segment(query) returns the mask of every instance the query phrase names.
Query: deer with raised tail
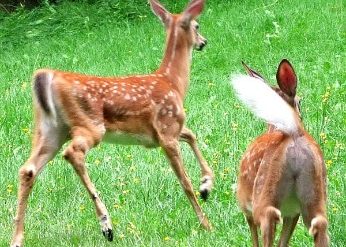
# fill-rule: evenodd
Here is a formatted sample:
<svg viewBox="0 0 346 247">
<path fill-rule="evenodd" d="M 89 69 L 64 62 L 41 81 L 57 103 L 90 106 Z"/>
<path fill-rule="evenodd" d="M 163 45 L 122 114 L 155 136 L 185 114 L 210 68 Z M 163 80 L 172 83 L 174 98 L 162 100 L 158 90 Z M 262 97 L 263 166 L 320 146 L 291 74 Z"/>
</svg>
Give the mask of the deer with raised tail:
<svg viewBox="0 0 346 247">
<path fill-rule="evenodd" d="M 303 221 L 314 239 L 315 246 L 320 247 L 328 246 L 329 238 L 327 232 L 326 199 L 326 170 L 321 149 L 311 136 L 305 130 L 301 121 L 298 96 L 296 96 L 297 78 L 293 68 L 285 58 L 279 65 L 276 76 L 279 87 L 271 87 L 266 84 L 262 76 L 244 64 L 249 76 L 241 75 L 235 76 L 230 80 L 239 99 L 256 115 L 267 122 L 269 126 L 267 132 L 258 137 L 253 141 L 244 154 L 241 161 L 237 189 L 237 198 L 244 213 L 250 229 L 252 237 L 253 246 L 259 247 L 258 228 L 260 228 L 264 247 L 272 246 L 274 241 L 276 224 L 280 222 L 283 216 L 283 224 L 278 246 L 282 247 L 287 246 L 298 220 L 299 216 L 302 215 Z"/>
<path fill-rule="evenodd" d="M 166 47 L 163 59 L 159 68 L 151 74 L 120 77 L 99 77 L 46 69 L 39 70 L 34 74 L 33 83 L 35 126 L 31 155 L 19 171 L 18 209 L 16 213 L 14 233 L 11 246 L 17 247 L 22 246 L 24 235 L 24 219 L 28 198 L 34 184 L 35 179 L 45 166 L 57 153 L 65 142 L 72 140 L 63 153 L 65 159 L 71 164 L 83 183 L 94 203 L 101 226 L 102 233 L 108 241 L 113 241 L 113 235 L 111 219 L 88 174 L 85 164 L 85 157 L 88 151 L 102 141 L 120 144 L 129 144 L 142 145 L 149 148 L 162 147 L 174 171 L 202 226 L 206 229 L 210 229 L 210 225 L 197 200 L 194 190 L 185 170 L 180 152 L 179 141 L 187 142 L 193 151 L 199 163 L 202 174 L 200 190 L 202 198 L 206 199 L 213 185 L 213 173 L 197 146 L 195 136 L 192 131 L 184 125 L 185 117 L 183 102 L 187 91 L 190 71 L 191 57 L 193 48 L 201 51 L 208 41 L 198 33 L 198 24 L 195 19 L 202 12 L 204 5 L 204 0 L 192 0 L 181 14 L 171 14 L 156 0 L 150 0 L 150 4 L 153 11 L 164 24 L 166 31 Z"/>
</svg>

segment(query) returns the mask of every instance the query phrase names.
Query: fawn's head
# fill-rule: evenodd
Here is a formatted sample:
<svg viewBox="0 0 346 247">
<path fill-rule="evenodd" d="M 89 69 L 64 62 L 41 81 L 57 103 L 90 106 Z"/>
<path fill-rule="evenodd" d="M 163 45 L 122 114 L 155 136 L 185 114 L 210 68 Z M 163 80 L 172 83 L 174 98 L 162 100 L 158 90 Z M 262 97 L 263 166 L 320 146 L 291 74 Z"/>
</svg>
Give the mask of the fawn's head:
<svg viewBox="0 0 346 247">
<path fill-rule="evenodd" d="M 203 9 L 204 5 L 204 0 L 192 0 L 181 14 L 172 14 L 165 9 L 157 0 L 150 0 L 150 4 L 153 12 L 157 15 L 164 25 L 169 36 L 170 37 L 175 37 L 177 47 L 178 46 L 183 44 L 178 42 L 187 42 L 188 47 L 193 47 L 197 50 L 202 50 L 205 45 L 207 44 L 207 40 L 203 36 L 199 34 L 198 29 L 199 29 L 199 25 L 195 19 L 199 16 Z"/>
<path fill-rule="evenodd" d="M 277 93 L 295 110 L 297 114 L 301 117 L 300 106 L 300 98 L 296 94 L 297 81 L 297 77 L 293 68 L 289 61 L 287 59 L 283 59 L 280 63 L 278 67 L 276 75 L 277 83 L 279 87 L 272 86 L 272 89 Z M 261 75 L 250 68 L 244 63 L 243 64 L 248 75 L 266 81 Z"/>
</svg>

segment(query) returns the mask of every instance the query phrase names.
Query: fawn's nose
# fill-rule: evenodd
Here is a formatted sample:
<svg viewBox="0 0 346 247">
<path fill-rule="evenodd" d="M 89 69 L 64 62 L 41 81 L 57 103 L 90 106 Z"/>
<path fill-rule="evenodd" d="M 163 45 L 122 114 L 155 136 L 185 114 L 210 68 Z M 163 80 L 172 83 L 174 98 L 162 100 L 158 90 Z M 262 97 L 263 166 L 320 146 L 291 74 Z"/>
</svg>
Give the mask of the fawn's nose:
<svg viewBox="0 0 346 247">
<path fill-rule="evenodd" d="M 196 48 L 196 50 L 200 51 L 204 49 L 203 48 L 207 45 L 208 42 L 206 41 L 208 40 L 203 38 L 199 43 Z"/>
</svg>

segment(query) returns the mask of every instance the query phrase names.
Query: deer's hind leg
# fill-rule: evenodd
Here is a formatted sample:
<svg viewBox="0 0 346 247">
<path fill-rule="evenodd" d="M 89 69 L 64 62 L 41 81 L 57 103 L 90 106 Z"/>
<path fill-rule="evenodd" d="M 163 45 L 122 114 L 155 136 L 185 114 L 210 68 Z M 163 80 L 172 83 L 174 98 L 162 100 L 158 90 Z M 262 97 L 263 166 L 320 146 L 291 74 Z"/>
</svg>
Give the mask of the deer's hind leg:
<svg viewBox="0 0 346 247">
<path fill-rule="evenodd" d="M 214 177 L 213 172 L 204 158 L 202 154 L 197 145 L 196 137 L 195 136 L 191 130 L 186 127 L 183 127 L 183 128 L 180 135 L 180 141 L 182 141 L 187 142 L 193 151 L 199 163 L 201 169 L 202 175 L 200 189 L 199 188 L 200 194 L 202 199 L 205 200 L 207 199 L 213 185 L 213 181 Z"/>
<path fill-rule="evenodd" d="M 327 231 L 328 222 L 326 214 L 326 201 L 325 182 L 324 178 L 316 176 L 313 171 L 309 173 L 306 173 L 310 175 L 306 176 L 302 175 L 302 176 L 298 178 L 298 187 L 297 185 L 298 196 L 300 200 L 303 220 L 307 228 L 309 228 L 309 233 L 313 236 L 315 245 L 317 247 L 325 247 L 329 245 L 329 239 Z"/>
<path fill-rule="evenodd" d="M 279 166 L 275 162 L 269 161 L 268 163 L 272 162 L 271 169 L 267 170 L 269 167 L 262 164 L 256 176 L 253 194 L 253 215 L 255 224 L 259 226 L 261 231 L 262 239 L 264 247 L 269 247 L 273 246 L 275 235 L 276 226 L 281 220 L 281 213 L 278 208 L 277 201 L 277 192 L 276 190 L 279 184 L 280 176 L 277 169 L 275 168 Z"/>
<path fill-rule="evenodd" d="M 15 227 L 11 245 L 17 247 L 21 246 L 24 238 L 24 221 L 28 198 L 33 187 L 36 178 L 45 166 L 57 153 L 67 138 L 67 132 L 63 126 L 59 126 L 49 120 L 46 116 L 41 116 L 37 111 L 36 116 L 36 123 L 31 154 L 29 158 L 19 170 L 19 180 L 18 199 L 18 203 L 15 221 Z"/>
<path fill-rule="evenodd" d="M 97 193 L 96 189 L 89 176 L 87 169 L 85 165 L 85 157 L 87 152 L 93 147 L 99 143 L 102 137 L 102 132 L 95 128 L 92 129 L 83 127 L 72 127 L 71 134 L 72 140 L 70 144 L 64 152 L 65 159 L 69 161 L 80 178 L 83 184 L 87 190 L 94 203 L 96 209 L 96 213 L 100 221 L 102 233 L 106 238 L 107 240 L 112 241 L 113 239 L 113 233 L 112 229 L 111 220 L 106 207 L 99 197 Z"/>
<path fill-rule="evenodd" d="M 246 219 L 250 229 L 251 233 L 252 240 L 253 246 L 254 247 L 259 247 L 259 243 L 258 236 L 257 226 L 255 224 L 252 216 L 250 216 L 246 215 Z"/>
</svg>

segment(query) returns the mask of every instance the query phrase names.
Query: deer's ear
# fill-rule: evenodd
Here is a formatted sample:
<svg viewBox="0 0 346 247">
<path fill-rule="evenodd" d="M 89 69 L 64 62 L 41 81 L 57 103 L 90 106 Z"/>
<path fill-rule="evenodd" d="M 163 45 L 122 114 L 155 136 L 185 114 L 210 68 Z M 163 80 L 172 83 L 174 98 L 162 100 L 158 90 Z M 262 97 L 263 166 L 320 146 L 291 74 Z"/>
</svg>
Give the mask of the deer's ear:
<svg viewBox="0 0 346 247">
<path fill-rule="evenodd" d="M 153 12 L 162 22 L 163 24 L 167 26 L 171 17 L 171 14 L 156 0 L 150 0 L 150 5 Z"/>
<path fill-rule="evenodd" d="M 291 97 L 293 97 L 296 95 L 297 79 L 295 72 L 292 66 L 289 62 L 288 60 L 284 59 L 280 62 L 277 72 L 276 76 L 277 82 L 281 90 L 286 94 Z"/>
<path fill-rule="evenodd" d="M 242 63 L 242 64 L 244 67 L 248 75 L 262 80 L 263 81 L 265 81 L 263 77 L 258 73 L 252 69 L 243 62 Z"/>
<path fill-rule="evenodd" d="M 185 9 L 182 15 L 182 22 L 184 26 L 189 26 L 192 20 L 198 17 L 202 11 L 203 10 L 205 1 L 203 0 L 192 0 Z"/>
</svg>

